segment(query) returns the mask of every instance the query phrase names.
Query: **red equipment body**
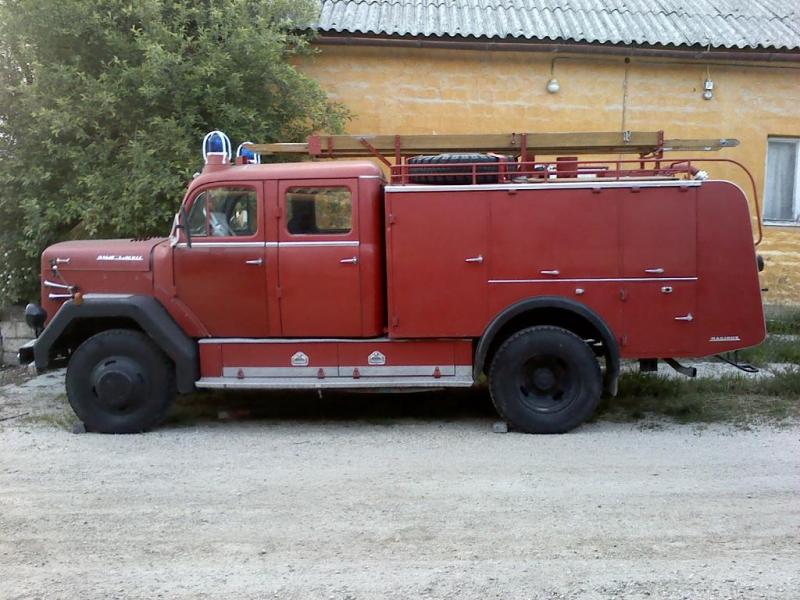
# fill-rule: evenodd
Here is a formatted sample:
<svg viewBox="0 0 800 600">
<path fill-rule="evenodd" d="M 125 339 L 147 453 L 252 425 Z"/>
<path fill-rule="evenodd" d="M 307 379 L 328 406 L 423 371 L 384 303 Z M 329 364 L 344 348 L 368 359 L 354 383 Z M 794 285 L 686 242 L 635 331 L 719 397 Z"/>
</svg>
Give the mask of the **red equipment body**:
<svg viewBox="0 0 800 600">
<path fill-rule="evenodd" d="M 504 174 L 491 183 L 470 182 L 445 185 L 413 182 L 405 164 L 389 182 L 376 164 L 364 160 L 275 164 L 221 165 L 212 159 L 203 174 L 191 181 L 183 203 L 184 211 L 169 239 L 64 242 L 48 248 L 42 256 L 42 303 L 50 323 L 66 304 L 90 325 L 86 336 L 66 327 L 77 342 L 107 326 L 124 327 L 127 317 L 106 316 L 96 321 L 86 306 L 144 295 L 156 300 L 196 349 L 198 368 L 190 383 L 199 388 L 423 388 L 473 385 L 508 334 L 530 325 L 553 325 L 573 331 L 606 358 L 606 387 L 614 393 L 619 358 L 651 359 L 706 356 L 757 345 L 766 337 L 748 202 L 742 190 L 731 182 L 693 179 L 688 171 L 625 176 L 618 162 L 613 176 L 580 177 L 592 170 L 571 159 L 556 173 L 516 180 Z M 296 231 L 292 219 L 318 190 L 335 190 L 350 212 L 346 227 Z M 201 214 L 200 230 L 210 231 L 215 212 L 192 210 L 220 189 L 233 190 L 239 203 L 232 210 L 243 224 L 241 231 L 187 236 L 192 215 Z M 54 341 L 35 358 L 39 367 L 47 367 L 60 348 Z"/>
<path fill-rule="evenodd" d="M 747 202 L 740 188 L 727 182 L 667 181 L 584 185 L 571 183 L 426 188 L 394 185 L 387 190 L 390 336 L 395 337 L 442 336 L 478 339 L 496 316 L 518 301 L 539 296 L 570 298 L 596 311 L 616 334 L 623 357 L 705 356 L 761 343 L 765 333 L 758 277 Z"/>
</svg>

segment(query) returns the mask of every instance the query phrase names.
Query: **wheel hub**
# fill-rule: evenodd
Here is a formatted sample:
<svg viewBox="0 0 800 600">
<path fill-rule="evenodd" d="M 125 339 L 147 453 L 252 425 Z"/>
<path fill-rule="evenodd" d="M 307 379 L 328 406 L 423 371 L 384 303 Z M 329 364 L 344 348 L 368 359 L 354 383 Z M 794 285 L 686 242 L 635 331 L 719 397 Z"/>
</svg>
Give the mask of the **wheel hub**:
<svg viewBox="0 0 800 600">
<path fill-rule="evenodd" d="M 532 378 L 534 384 L 536 388 L 541 391 L 548 391 L 556 384 L 556 374 L 548 367 L 539 367 L 534 370 Z"/>
<path fill-rule="evenodd" d="M 142 398 L 144 390 L 144 378 L 141 367 L 134 361 L 126 357 L 112 357 L 95 366 L 92 376 L 93 387 L 96 395 L 101 402 L 118 411 L 123 411 L 134 405 Z"/>
<path fill-rule="evenodd" d="M 565 405 L 565 396 L 570 386 L 569 368 L 565 362 L 558 357 L 552 356 L 537 356 L 530 359 L 521 366 L 519 390 L 522 402 L 531 409 L 540 412 L 548 412 L 561 410 Z"/>
</svg>

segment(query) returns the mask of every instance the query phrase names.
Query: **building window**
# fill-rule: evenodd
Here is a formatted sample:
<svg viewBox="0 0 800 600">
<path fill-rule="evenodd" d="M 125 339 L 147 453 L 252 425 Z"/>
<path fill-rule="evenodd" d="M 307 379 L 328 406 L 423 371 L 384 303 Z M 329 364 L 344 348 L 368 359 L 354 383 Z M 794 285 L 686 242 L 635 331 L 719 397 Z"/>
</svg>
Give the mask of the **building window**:
<svg viewBox="0 0 800 600">
<path fill-rule="evenodd" d="M 768 143 L 764 211 L 764 222 L 782 225 L 800 225 L 800 138 L 788 138 L 770 137 Z"/>
</svg>

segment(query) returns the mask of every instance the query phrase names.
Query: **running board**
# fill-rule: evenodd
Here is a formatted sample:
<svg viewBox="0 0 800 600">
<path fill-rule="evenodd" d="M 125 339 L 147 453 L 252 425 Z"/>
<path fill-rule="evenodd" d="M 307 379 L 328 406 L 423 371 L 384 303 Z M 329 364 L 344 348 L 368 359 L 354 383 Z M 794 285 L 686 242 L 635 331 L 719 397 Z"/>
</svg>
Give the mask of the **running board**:
<svg viewBox="0 0 800 600">
<path fill-rule="evenodd" d="M 237 379 L 226 377 L 208 377 L 202 378 L 195 383 L 195 387 L 209 389 L 273 389 L 277 390 L 294 389 L 339 389 L 344 390 L 394 388 L 426 388 L 459 387 L 471 387 L 474 382 L 471 376 L 418 377 L 395 377 L 351 378 L 333 377 L 321 379 L 316 377 L 250 377 L 243 379 Z"/>
</svg>

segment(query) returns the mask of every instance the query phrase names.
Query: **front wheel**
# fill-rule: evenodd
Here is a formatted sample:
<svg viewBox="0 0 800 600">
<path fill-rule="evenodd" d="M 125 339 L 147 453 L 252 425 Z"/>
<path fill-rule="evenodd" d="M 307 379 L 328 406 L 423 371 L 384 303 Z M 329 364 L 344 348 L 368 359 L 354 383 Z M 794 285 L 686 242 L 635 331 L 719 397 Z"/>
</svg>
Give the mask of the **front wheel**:
<svg viewBox="0 0 800 600">
<path fill-rule="evenodd" d="M 489 383 L 492 400 L 499 413 L 517 430 L 532 433 L 562 433 L 577 427 L 591 416 L 597 406 L 602 390 L 600 367 L 593 351 L 580 337 L 565 329 L 549 326 L 536 326 L 519 331 L 507 339 L 494 354 L 489 373 Z"/>
<path fill-rule="evenodd" d="M 159 347 L 147 336 L 139 331 L 115 329 L 101 332 L 85 340 L 71 356 L 66 372 L 66 386 L 68 399 L 75 413 L 84 423 L 87 430 L 105 433 L 136 433 L 152 428 L 162 421 L 174 400 L 176 394 L 174 368 Z"/>
</svg>

